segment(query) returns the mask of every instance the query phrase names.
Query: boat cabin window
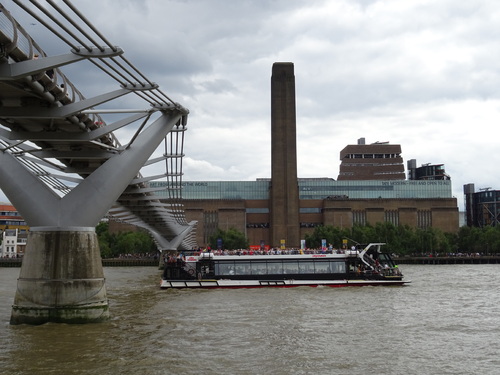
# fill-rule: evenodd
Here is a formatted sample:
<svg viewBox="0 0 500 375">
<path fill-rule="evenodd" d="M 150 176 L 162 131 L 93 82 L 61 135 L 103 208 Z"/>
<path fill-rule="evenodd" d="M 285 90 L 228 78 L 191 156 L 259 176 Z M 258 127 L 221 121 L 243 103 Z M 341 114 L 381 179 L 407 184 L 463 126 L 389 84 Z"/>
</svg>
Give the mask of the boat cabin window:
<svg viewBox="0 0 500 375">
<path fill-rule="evenodd" d="M 267 269 L 267 265 L 266 262 L 252 262 L 251 265 L 251 273 L 255 275 L 264 275 L 268 273 Z"/>
<path fill-rule="evenodd" d="M 234 262 L 229 262 L 231 263 L 216 263 L 215 272 L 216 274 L 221 275 L 234 275 Z"/>
<path fill-rule="evenodd" d="M 299 262 L 299 273 L 301 273 L 314 274 L 315 272 L 314 261 L 301 261 L 303 262 Z"/>
<path fill-rule="evenodd" d="M 295 274 L 299 273 L 298 261 L 283 261 L 283 273 L 286 274 Z"/>
<path fill-rule="evenodd" d="M 265 275 L 298 274 L 346 273 L 346 265 L 344 261 L 324 260 L 305 260 L 301 261 L 286 259 L 285 260 L 255 261 L 215 261 L 215 274 L 227 276 L 238 275 Z"/>
<path fill-rule="evenodd" d="M 331 268 L 331 272 L 334 273 L 346 273 L 346 264 L 343 262 L 330 262 Z"/>
<path fill-rule="evenodd" d="M 330 264 L 331 262 L 326 261 L 323 261 L 319 262 L 315 262 L 315 273 L 332 273 Z M 335 263 L 337 263 L 336 261 Z"/>
<path fill-rule="evenodd" d="M 251 267 L 250 262 L 236 262 L 235 267 L 235 273 L 233 274 L 240 275 L 250 275 L 251 273 Z"/>
<path fill-rule="evenodd" d="M 271 261 L 273 262 L 268 262 L 268 274 L 283 274 L 283 265 L 282 261 Z"/>
</svg>

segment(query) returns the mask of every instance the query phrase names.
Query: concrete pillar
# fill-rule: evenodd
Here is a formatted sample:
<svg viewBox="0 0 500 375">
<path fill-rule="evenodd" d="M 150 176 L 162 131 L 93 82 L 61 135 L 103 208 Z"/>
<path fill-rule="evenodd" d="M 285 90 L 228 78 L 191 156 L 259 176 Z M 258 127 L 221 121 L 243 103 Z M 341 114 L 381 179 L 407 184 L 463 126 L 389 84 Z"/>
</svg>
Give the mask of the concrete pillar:
<svg viewBox="0 0 500 375">
<path fill-rule="evenodd" d="M 300 247 L 299 198 L 297 172 L 296 125 L 295 86 L 294 65 L 290 62 L 273 63 L 271 82 L 271 145 L 272 161 L 270 202 L 271 226 L 271 246 L 280 246 L 280 241 L 285 240 L 286 247 Z"/>
<path fill-rule="evenodd" d="M 106 321 L 109 317 L 108 304 L 105 286 L 105 282 L 97 237 L 94 228 L 76 228 L 72 230 L 37 230 L 29 232 L 27 246 L 19 276 L 10 324 L 41 324 L 49 322 L 62 323 L 90 323 Z"/>
</svg>

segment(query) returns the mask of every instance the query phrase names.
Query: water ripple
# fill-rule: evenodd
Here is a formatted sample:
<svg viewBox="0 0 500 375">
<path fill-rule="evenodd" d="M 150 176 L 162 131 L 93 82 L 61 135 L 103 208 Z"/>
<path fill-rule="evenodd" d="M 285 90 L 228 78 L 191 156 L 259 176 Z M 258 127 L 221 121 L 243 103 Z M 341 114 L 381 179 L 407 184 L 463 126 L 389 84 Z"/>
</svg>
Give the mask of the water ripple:
<svg viewBox="0 0 500 375">
<path fill-rule="evenodd" d="M 112 317 L 107 323 L 91 325 L 74 325 L 10 326 L 8 322 L 18 270 L 0 268 L 0 314 L 3 318 L 0 328 L 0 373 L 12 375 L 37 374 L 45 375 L 144 374 L 218 374 L 284 374 L 425 374 L 496 374 L 500 364 L 496 351 L 500 329 L 496 288 L 500 280 L 498 265 L 458 265 L 454 266 L 406 266 L 402 269 L 413 282 L 411 286 L 402 288 L 365 287 L 361 288 L 309 288 L 217 290 L 159 290 L 158 285 L 159 271 L 152 268 L 109 268 L 105 270 Z"/>
</svg>

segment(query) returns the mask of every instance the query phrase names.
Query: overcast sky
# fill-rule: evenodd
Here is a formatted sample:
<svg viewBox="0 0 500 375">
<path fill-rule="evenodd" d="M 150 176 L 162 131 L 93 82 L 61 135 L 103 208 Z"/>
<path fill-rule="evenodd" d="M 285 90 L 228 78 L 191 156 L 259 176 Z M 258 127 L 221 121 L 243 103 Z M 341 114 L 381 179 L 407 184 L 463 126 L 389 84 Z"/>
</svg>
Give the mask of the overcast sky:
<svg viewBox="0 0 500 375">
<path fill-rule="evenodd" d="M 293 62 L 295 67 L 297 123 L 298 177 L 337 177 L 340 163 L 339 151 L 363 136 L 368 143 L 383 141 L 401 145 L 403 161 L 416 158 L 418 166 L 425 163 L 444 164 L 453 184 L 453 193 L 463 208 L 463 184 L 475 183 L 476 189 L 487 187 L 500 190 L 500 175 L 494 167 L 500 165 L 498 146 L 500 131 L 500 2 L 492 0 L 459 1 L 453 0 L 357 0 L 261 0 L 148 0 L 79 0 L 74 2 L 92 23 L 112 42 L 125 50 L 125 56 L 175 100 L 190 110 L 185 147 L 184 180 L 254 180 L 260 177 L 270 177 L 270 77 L 273 62 Z M 99 86 L 99 82 L 90 82 L 73 71 L 69 76 L 87 97 Z M 27 25 L 27 29 L 45 50 L 54 48 L 35 37 L 42 34 L 41 25 Z M 21 12 L 10 0 L 3 4 L 16 15 Z"/>
</svg>

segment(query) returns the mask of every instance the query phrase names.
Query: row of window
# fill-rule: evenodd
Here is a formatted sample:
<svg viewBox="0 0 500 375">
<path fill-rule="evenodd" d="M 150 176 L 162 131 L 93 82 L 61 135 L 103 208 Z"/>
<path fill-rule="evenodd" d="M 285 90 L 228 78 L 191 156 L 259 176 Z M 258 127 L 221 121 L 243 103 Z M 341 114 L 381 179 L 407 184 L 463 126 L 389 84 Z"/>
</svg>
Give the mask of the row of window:
<svg viewBox="0 0 500 375">
<path fill-rule="evenodd" d="M 417 210 L 417 227 L 423 229 L 428 228 L 432 226 L 432 212 L 429 210 Z M 352 210 L 353 225 L 366 225 L 367 221 L 366 216 L 366 211 L 358 210 Z M 396 226 L 400 225 L 399 224 L 399 210 L 386 210 L 384 213 L 384 221 L 391 223 Z"/>
<path fill-rule="evenodd" d="M 432 227 L 432 212 L 430 211 L 419 210 L 418 212 L 417 210 L 417 224 L 418 228 L 424 229 Z"/>
<path fill-rule="evenodd" d="M 399 212 L 396 210 L 388 210 L 384 212 L 384 218 L 385 222 L 387 222 L 391 223 L 396 226 L 400 225 L 399 224 Z"/>
<path fill-rule="evenodd" d="M 348 154 L 344 157 L 347 158 L 353 159 L 360 158 L 397 158 L 401 157 L 400 154 L 378 154 L 369 153 L 365 154 Z"/>
<path fill-rule="evenodd" d="M 405 172 L 403 171 L 385 171 L 381 172 L 375 172 L 372 174 L 377 175 L 395 175 L 402 174 Z"/>
<path fill-rule="evenodd" d="M 263 223 L 247 223 L 246 227 L 249 228 L 270 228 L 270 224 L 267 222 Z M 300 227 L 303 228 L 311 228 L 319 226 L 321 226 L 324 224 L 321 222 L 300 222 Z"/>
<path fill-rule="evenodd" d="M 398 162 L 394 163 L 385 162 L 383 163 L 378 163 L 372 162 L 370 163 L 342 163 L 341 167 L 377 167 L 396 166 L 400 166 L 404 168 L 403 164 Z"/>
<path fill-rule="evenodd" d="M 346 273 L 346 266 L 345 262 L 339 261 L 329 261 L 325 260 L 319 261 L 307 261 L 285 260 L 281 261 L 268 261 L 256 262 L 234 261 L 215 262 L 215 274 L 220 276 L 233 275 L 263 275 L 274 274 L 278 275 L 285 274 L 313 274 L 336 273 Z"/>
<path fill-rule="evenodd" d="M 25 221 L 15 220 L 2 220 L 4 219 L 0 220 L 0 225 L 21 226 L 26 225 L 27 225 Z"/>
<path fill-rule="evenodd" d="M 0 211 L 0 216 L 20 216 L 20 214 L 16 211 Z"/>
<path fill-rule="evenodd" d="M 368 181 L 337 181 L 325 178 L 326 179 L 298 179 L 300 199 L 324 199 L 329 196 L 336 195 L 346 195 L 353 199 L 376 198 L 442 198 L 451 197 L 451 181 L 444 181 L 434 185 L 421 184 L 422 181 L 403 181 L 399 184 L 394 184 L 392 180 Z M 269 199 L 270 181 L 263 180 L 255 181 L 233 181 L 219 182 L 215 181 L 193 182 L 184 182 L 182 195 L 185 200 L 198 199 L 239 199 L 252 200 L 256 199 L 265 200 Z M 248 213 L 266 213 L 267 208 L 251 208 Z M 151 187 L 166 187 L 165 182 L 151 182 Z M 161 191 L 154 194 L 162 195 Z"/>
<path fill-rule="evenodd" d="M 246 227 L 249 228 L 269 228 L 270 226 L 271 225 L 267 222 L 263 223 L 247 223 Z"/>
</svg>

